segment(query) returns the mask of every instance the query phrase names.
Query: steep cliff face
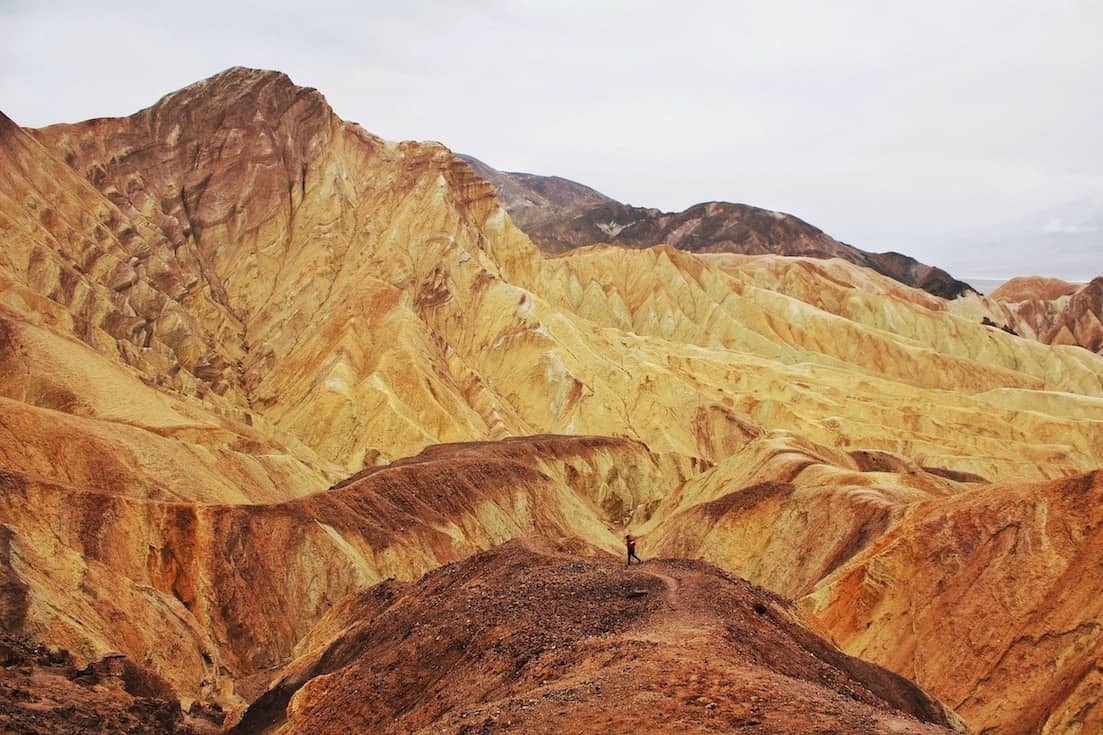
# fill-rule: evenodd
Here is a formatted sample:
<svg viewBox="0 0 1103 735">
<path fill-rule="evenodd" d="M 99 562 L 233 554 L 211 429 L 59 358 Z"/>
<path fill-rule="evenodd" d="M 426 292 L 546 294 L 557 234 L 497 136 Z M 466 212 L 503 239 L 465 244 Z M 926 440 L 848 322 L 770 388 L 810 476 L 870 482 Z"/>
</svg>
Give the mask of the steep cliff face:
<svg viewBox="0 0 1103 735">
<path fill-rule="evenodd" d="M 800 604 L 847 652 L 875 661 L 918 682 L 948 703 L 976 728 L 999 733 L 1050 732 L 1093 732 L 1103 727 L 1099 693 L 1103 678 L 1103 600 L 1094 592 L 1103 545 L 1100 516 L 1103 481 L 1099 472 L 1049 483 L 990 487 L 918 505 L 900 523 L 827 578 Z"/>
<path fill-rule="evenodd" d="M 499 171 L 472 157 L 462 156 L 479 174 L 494 184 L 502 203 L 516 224 L 545 252 L 555 254 L 594 244 L 605 243 L 640 249 L 665 243 L 689 252 L 711 253 L 766 254 L 842 259 L 873 270 L 899 282 L 947 299 L 975 291 L 967 284 L 957 280 L 945 272 L 900 253 L 871 253 L 840 242 L 792 215 L 742 204 L 726 202 L 704 202 L 674 213 L 623 204 L 581 184 L 557 177 Z"/>
</svg>

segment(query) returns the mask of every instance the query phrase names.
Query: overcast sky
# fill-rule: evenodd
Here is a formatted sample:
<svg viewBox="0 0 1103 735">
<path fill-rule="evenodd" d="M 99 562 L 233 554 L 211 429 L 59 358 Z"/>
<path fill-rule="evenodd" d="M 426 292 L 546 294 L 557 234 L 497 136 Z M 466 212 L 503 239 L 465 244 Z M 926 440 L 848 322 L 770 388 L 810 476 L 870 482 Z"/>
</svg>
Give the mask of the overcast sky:
<svg viewBox="0 0 1103 735">
<path fill-rule="evenodd" d="M 965 276 L 1000 275 L 997 263 L 984 273 L 962 272 L 960 232 L 1026 219 L 1034 212 L 1088 199 L 1085 222 L 1042 223 L 1051 230 L 1070 228 L 1091 234 L 1090 214 L 1103 212 L 1103 6 L 1101 0 L 993 1 L 940 0 L 912 1 L 610 2 L 283 2 L 85 2 L 0 0 L 0 109 L 26 127 L 134 112 L 173 90 L 233 65 L 280 69 L 301 85 L 320 88 L 339 115 L 389 139 L 434 139 L 501 169 L 560 175 L 586 183 L 622 201 L 674 210 L 710 198 L 743 202 L 794 213 L 840 239 L 870 250 L 900 250 Z M 1103 272 L 1103 243 L 1097 261 L 1083 264 L 1085 277 Z M 1040 252 L 1035 270 L 1045 273 L 1047 257 Z"/>
</svg>

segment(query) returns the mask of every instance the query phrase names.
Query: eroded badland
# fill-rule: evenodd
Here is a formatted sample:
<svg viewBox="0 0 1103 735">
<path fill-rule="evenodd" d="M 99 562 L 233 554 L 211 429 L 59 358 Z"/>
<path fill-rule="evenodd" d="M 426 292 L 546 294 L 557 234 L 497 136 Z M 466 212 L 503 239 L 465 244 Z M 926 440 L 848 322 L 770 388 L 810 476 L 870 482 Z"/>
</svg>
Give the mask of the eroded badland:
<svg viewBox="0 0 1103 735">
<path fill-rule="evenodd" d="M 172 94 L 135 116 L 26 130 L 0 115 L 0 492 L 0 726 L 19 732 L 357 732 L 893 732 L 1103 732 L 1103 432 L 1102 279 L 1083 287 L 1024 281 L 989 299 L 966 289 L 950 300 L 840 257 L 805 257 L 597 244 L 545 256 L 501 207 L 493 185 L 438 143 L 389 143 L 336 116 L 320 94 L 273 72 L 234 69 Z M 626 571 L 619 557 L 626 528 L 642 536 L 643 567 Z"/>
</svg>

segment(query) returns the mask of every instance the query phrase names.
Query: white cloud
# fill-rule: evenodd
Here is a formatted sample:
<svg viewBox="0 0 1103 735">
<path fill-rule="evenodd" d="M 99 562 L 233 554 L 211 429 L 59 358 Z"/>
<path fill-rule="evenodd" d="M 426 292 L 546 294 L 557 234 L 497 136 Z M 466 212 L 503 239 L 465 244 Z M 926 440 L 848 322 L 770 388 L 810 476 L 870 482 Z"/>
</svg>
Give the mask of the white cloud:
<svg viewBox="0 0 1103 735">
<path fill-rule="evenodd" d="M 1059 219 L 1051 219 L 1046 224 L 1043 231 L 1047 233 L 1058 234 L 1086 234 L 1099 232 L 1100 228 L 1096 225 L 1085 223 L 1075 223 L 1063 221 Z"/>
</svg>

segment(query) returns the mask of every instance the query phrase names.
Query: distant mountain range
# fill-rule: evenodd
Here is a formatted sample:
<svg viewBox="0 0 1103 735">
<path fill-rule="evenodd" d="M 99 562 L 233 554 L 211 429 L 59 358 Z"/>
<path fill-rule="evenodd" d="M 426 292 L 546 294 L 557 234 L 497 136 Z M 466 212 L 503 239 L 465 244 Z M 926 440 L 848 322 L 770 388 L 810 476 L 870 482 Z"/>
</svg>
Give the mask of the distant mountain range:
<svg viewBox="0 0 1103 735">
<path fill-rule="evenodd" d="M 516 224 L 546 253 L 560 253 L 601 242 L 635 248 L 644 248 L 667 243 L 682 250 L 699 253 L 769 254 L 823 258 L 839 258 L 875 271 L 907 285 L 920 288 L 936 296 L 951 299 L 976 289 L 938 268 L 926 265 L 911 257 L 895 252 L 872 253 L 843 243 L 793 215 L 747 205 L 718 201 L 699 203 L 677 213 L 623 204 L 585 185 L 561 177 L 499 171 L 472 156 L 460 155 L 478 175 L 493 183 L 501 203 Z"/>
</svg>

